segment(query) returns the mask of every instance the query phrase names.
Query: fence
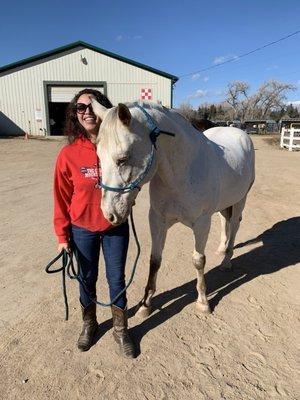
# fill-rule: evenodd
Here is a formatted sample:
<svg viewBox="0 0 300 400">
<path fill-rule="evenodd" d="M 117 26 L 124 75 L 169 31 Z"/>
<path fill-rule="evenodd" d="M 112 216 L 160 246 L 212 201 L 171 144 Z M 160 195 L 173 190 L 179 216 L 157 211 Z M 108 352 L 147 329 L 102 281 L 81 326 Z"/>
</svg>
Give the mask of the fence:
<svg viewBox="0 0 300 400">
<path fill-rule="evenodd" d="M 291 128 L 282 128 L 281 133 L 280 147 L 283 148 L 288 148 L 289 151 L 296 150 L 294 149 L 299 149 L 300 151 L 300 127 L 295 128 L 291 126 Z"/>
</svg>

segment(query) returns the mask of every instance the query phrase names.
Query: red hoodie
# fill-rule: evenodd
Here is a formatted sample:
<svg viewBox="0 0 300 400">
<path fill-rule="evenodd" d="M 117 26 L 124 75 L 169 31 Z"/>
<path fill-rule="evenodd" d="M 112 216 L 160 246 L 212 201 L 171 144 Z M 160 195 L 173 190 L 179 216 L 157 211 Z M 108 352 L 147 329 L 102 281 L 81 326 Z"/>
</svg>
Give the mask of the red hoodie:
<svg viewBox="0 0 300 400">
<path fill-rule="evenodd" d="M 74 143 L 64 146 L 60 152 L 57 158 L 55 169 L 54 182 L 54 227 L 59 243 L 64 243 L 69 241 L 69 225 L 73 224 L 91 231 L 104 231 L 112 226 L 104 217 L 100 207 L 101 199 L 101 189 L 95 188 L 99 175 L 98 158 L 96 152 L 96 146 L 89 140 L 82 137 L 76 139 Z"/>
</svg>

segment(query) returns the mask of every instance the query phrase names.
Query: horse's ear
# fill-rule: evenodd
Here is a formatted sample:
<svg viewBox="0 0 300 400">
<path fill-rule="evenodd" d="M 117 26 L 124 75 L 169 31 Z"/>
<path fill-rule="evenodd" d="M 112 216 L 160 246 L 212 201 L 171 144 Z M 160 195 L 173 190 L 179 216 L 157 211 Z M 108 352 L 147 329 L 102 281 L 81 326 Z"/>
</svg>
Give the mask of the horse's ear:
<svg viewBox="0 0 300 400">
<path fill-rule="evenodd" d="M 124 125 L 129 126 L 131 121 L 131 115 L 129 110 L 127 106 L 119 102 L 117 110 L 118 112 L 118 116 L 121 121 Z"/>
<path fill-rule="evenodd" d="M 102 105 L 92 96 L 90 96 L 90 98 L 94 113 L 98 116 L 99 116 L 102 122 L 108 109 L 106 108 Z"/>
</svg>

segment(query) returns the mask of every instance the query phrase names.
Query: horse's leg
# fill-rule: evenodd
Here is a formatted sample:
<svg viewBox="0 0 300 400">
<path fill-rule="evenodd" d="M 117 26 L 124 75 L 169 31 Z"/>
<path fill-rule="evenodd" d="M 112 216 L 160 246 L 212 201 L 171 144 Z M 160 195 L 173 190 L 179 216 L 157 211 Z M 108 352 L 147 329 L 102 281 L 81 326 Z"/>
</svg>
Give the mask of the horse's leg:
<svg viewBox="0 0 300 400">
<path fill-rule="evenodd" d="M 242 200 L 230 207 L 220 212 L 221 224 L 222 229 L 221 234 L 221 242 L 218 250 L 224 257 L 221 264 L 222 269 L 231 269 L 231 259 L 233 255 L 233 250 L 235 238 L 241 222 L 242 218 L 242 213 L 245 206 L 246 195 Z"/>
<path fill-rule="evenodd" d="M 162 253 L 164 246 L 166 238 L 167 231 L 169 226 L 166 222 L 162 221 L 161 217 L 156 214 L 152 208 L 150 208 L 149 215 L 149 219 L 152 242 L 150 261 L 149 274 L 144 296 L 141 302 L 139 303 L 137 313 L 140 317 L 145 318 L 149 316 L 151 312 L 151 301 L 154 294 L 156 290 L 156 284 L 157 274 L 161 264 L 162 257 Z"/>
<path fill-rule="evenodd" d="M 196 306 L 199 311 L 203 313 L 210 313 L 210 309 L 208 301 L 206 295 L 206 289 L 204 277 L 204 270 L 206 259 L 204 253 L 207 240 L 210 228 L 211 222 L 211 216 L 203 216 L 197 220 L 193 227 L 193 230 L 195 238 L 195 247 L 192 259 L 195 267 L 197 271 L 197 284 L 198 298 L 196 302 Z"/>
<path fill-rule="evenodd" d="M 230 219 L 231 221 L 233 207 L 231 206 L 219 212 L 220 219 L 221 225 L 221 233 L 220 244 L 217 251 L 219 254 L 223 255 L 222 268 L 226 268 L 226 262 L 227 264 L 227 268 L 230 268 L 231 264 L 230 263 L 230 257 L 228 260 L 227 253 L 231 232 L 231 226 Z"/>
</svg>

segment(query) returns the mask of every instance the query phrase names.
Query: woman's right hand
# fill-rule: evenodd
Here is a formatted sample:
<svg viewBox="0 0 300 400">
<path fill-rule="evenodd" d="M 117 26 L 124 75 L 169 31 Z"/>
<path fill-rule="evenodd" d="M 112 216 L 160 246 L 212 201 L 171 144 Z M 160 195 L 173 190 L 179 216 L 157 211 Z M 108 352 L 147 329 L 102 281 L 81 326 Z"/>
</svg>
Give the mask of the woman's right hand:
<svg viewBox="0 0 300 400">
<path fill-rule="evenodd" d="M 63 249 L 67 251 L 69 254 L 71 250 L 70 247 L 69 243 L 59 243 L 58 248 L 58 252 L 60 253 Z"/>
</svg>

